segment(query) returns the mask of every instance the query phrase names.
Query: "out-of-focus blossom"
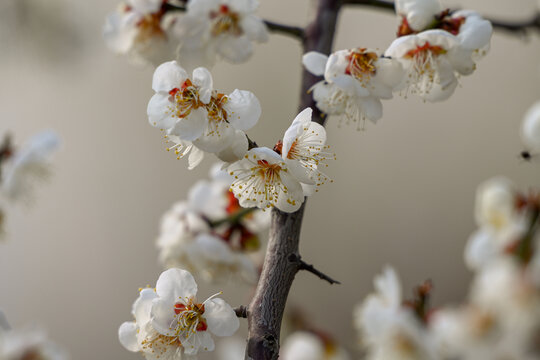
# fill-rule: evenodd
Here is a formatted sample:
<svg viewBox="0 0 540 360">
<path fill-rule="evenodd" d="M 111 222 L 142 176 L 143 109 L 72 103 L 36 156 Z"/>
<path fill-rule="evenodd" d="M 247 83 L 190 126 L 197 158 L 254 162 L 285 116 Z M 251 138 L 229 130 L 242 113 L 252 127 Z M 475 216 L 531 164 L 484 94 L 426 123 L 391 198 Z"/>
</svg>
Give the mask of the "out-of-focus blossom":
<svg viewBox="0 0 540 360">
<path fill-rule="evenodd" d="M 58 149 L 60 141 L 56 133 L 50 131 L 46 131 L 36 135 L 29 140 L 27 144 L 13 152 L 10 156 L 0 163 L 1 167 L 1 182 L 0 186 L 1 194 L 8 200 L 12 202 L 31 199 L 33 195 L 33 185 L 37 182 L 46 180 L 50 174 L 50 159 L 52 154 Z"/>
<path fill-rule="evenodd" d="M 254 258 L 254 252 L 260 249 L 260 238 L 269 226 L 269 214 L 256 209 L 242 209 L 229 189 L 233 179 L 224 171 L 219 169 L 223 164 L 217 164 L 213 167 L 210 181 L 202 180 L 196 183 L 190 190 L 187 201 L 179 202 L 163 216 L 160 235 L 157 241 L 160 252 L 160 261 L 167 267 L 182 267 L 211 282 L 242 279 L 251 283 L 255 282 L 258 276 L 258 260 Z"/>
<path fill-rule="evenodd" d="M 49 340 L 44 332 L 36 329 L 18 330 L 0 329 L 0 359 L 5 360 L 27 360 L 31 359 L 46 360 L 66 360 L 68 357 L 65 351 Z"/>
<path fill-rule="evenodd" d="M 184 353 L 188 355 L 195 355 L 200 351 L 214 351 L 214 342 L 210 333 L 216 336 L 231 336 L 236 332 L 239 326 L 239 321 L 233 309 L 226 302 L 215 295 L 200 303 L 196 300 L 197 284 L 189 272 L 179 269 L 169 269 L 161 274 L 156 284 L 156 298 L 152 300 L 150 324 L 162 335 L 175 339 L 182 345 Z"/>
<path fill-rule="evenodd" d="M 177 24 L 175 28 L 178 37 L 181 41 L 178 53 L 180 62 L 189 70 L 199 66 L 211 68 L 219 57 L 231 63 L 238 63 L 246 61 L 252 55 L 253 49 L 252 41 L 261 42 L 267 41 L 268 37 L 266 26 L 262 20 L 254 15 L 259 3 L 255 0 L 192 0 L 187 3 L 187 11 L 184 17 Z"/>
<path fill-rule="evenodd" d="M 165 12 L 165 0 L 127 0 L 127 2 L 119 5 L 117 10 L 108 16 L 103 31 L 103 35 L 107 45 L 115 53 L 129 56 L 135 63 L 149 63 L 155 65 L 175 57 L 175 52 L 178 42 L 175 38 L 172 30 L 173 26 L 180 18 L 177 12 Z"/>
<path fill-rule="evenodd" d="M 349 360 L 350 358 L 346 350 L 341 347 L 331 339 L 319 336 L 315 333 L 304 331 L 298 331 L 288 336 L 284 341 L 280 356 L 284 360 Z"/>
<path fill-rule="evenodd" d="M 382 275 L 376 276 L 374 281 L 376 292 L 368 296 L 356 310 L 355 317 L 355 325 L 361 334 L 361 338 L 368 351 L 368 359 L 375 360 L 401 360 L 406 359 L 425 360 L 436 359 L 434 342 L 430 334 L 415 316 L 410 308 L 402 305 L 401 284 L 394 269 L 386 267 Z"/>
</svg>

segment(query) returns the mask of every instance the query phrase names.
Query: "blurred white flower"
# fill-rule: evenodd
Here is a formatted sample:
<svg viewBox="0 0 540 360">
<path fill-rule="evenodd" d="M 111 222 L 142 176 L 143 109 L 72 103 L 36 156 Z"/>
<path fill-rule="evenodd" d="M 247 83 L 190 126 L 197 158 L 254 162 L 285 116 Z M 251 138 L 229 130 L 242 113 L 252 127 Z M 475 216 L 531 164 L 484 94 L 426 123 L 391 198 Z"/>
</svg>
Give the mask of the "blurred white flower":
<svg viewBox="0 0 540 360">
<path fill-rule="evenodd" d="M 231 186 L 231 190 L 234 194 L 242 207 L 258 207 L 262 209 L 270 208 L 274 206 L 284 212 L 293 212 L 299 209 L 304 200 L 304 194 L 300 182 L 290 173 L 288 168 L 282 157 L 272 150 L 264 147 L 250 149 L 243 159 L 230 165 L 227 169 L 230 175 L 234 177 L 234 181 Z"/>
<path fill-rule="evenodd" d="M 164 7 L 165 0 L 127 0 L 127 2 L 119 5 L 118 9 L 107 17 L 103 31 L 103 35 L 107 45 L 113 52 L 123 55 L 128 55 L 134 62 L 143 64 L 148 63 L 155 65 L 175 57 L 175 52 L 178 41 L 174 39 L 174 35 L 171 30 L 174 23 L 180 19 L 178 12 L 166 12 Z"/>
<path fill-rule="evenodd" d="M 254 15 L 259 3 L 255 0 L 192 0 L 187 3 L 187 13 L 176 25 L 177 36 L 181 39 L 178 55 L 181 62 L 187 69 L 192 69 L 198 66 L 212 67 L 217 58 L 222 58 L 229 62 L 238 63 L 248 60 L 253 51 L 252 41 L 261 42 L 268 41 L 268 32 L 263 21 Z"/>
<path fill-rule="evenodd" d="M 169 269 L 161 274 L 156 284 L 156 298 L 152 300 L 150 321 L 153 327 L 162 335 L 176 339 L 182 346 L 186 355 L 195 355 L 200 351 L 214 351 L 214 342 L 210 333 L 217 336 L 231 336 L 236 332 L 239 326 L 239 321 L 233 309 L 223 299 L 215 298 L 217 294 L 200 303 L 196 300 L 197 284 L 189 272 L 179 269 Z"/>
<path fill-rule="evenodd" d="M 431 335 L 415 316 L 411 309 L 402 305 L 402 291 L 400 282 L 394 269 L 387 266 L 382 275 L 376 276 L 374 281 L 376 292 L 368 296 L 362 304 L 358 306 L 355 312 L 354 322 L 357 329 L 361 334 L 361 339 L 368 351 L 368 360 L 403 360 L 407 359 L 422 360 L 436 359 L 434 343 Z"/>
<path fill-rule="evenodd" d="M 0 329 L 0 359 L 5 360 L 27 360 L 31 359 L 46 360 L 66 360 L 68 357 L 65 351 L 49 340 L 44 332 L 37 329 L 17 330 Z"/>
<path fill-rule="evenodd" d="M 350 358 L 347 352 L 336 344 L 330 339 L 325 339 L 313 333 L 305 331 L 298 331 L 288 336 L 284 342 L 281 350 L 280 357 L 284 360 L 349 360 Z"/>
<path fill-rule="evenodd" d="M 10 201 L 32 200 L 33 192 L 32 186 L 37 182 L 46 180 L 50 174 L 50 159 L 52 154 L 58 149 L 60 141 L 56 133 L 49 131 L 45 131 L 34 136 L 22 147 L 14 152 L 6 161 L 2 161 L 0 190 L 2 195 Z"/>
</svg>

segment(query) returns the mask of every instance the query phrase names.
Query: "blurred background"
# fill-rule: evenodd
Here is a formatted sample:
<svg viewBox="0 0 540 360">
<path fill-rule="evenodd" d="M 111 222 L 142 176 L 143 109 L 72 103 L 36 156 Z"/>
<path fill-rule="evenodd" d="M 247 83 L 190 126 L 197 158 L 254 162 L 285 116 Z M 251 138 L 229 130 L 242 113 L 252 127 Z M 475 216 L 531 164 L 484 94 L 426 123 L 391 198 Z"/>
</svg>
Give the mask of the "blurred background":
<svg viewBox="0 0 540 360">
<path fill-rule="evenodd" d="M 101 36 L 105 16 L 117 6 L 116 1 L 22 0 L 0 0 L 0 134 L 11 131 L 17 144 L 42 129 L 55 129 L 64 142 L 54 161 L 53 176 L 48 184 L 39 187 L 34 203 L 9 212 L 8 237 L 0 246 L 0 305 L 15 328 L 34 323 L 45 327 L 53 340 L 68 349 L 74 360 L 143 358 L 123 349 L 116 338 L 119 324 L 131 319 L 130 310 L 139 287 L 155 283 L 160 271 L 155 244 L 160 217 L 174 202 L 185 198 L 190 185 L 206 176 L 213 161 L 209 157 L 195 170 L 187 171 L 187 162 L 167 153 L 160 133 L 147 124 L 146 106 L 151 94 L 152 67 L 138 68 L 108 51 Z M 526 38 L 495 31 L 491 52 L 479 65 L 473 76 L 463 78 L 453 97 L 444 103 L 431 104 L 414 97 L 384 101 L 384 116 L 376 126 L 368 122 L 365 132 L 331 118 L 328 122 L 328 141 L 339 158 L 327 170 L 334 181 L 309 200 L 302 232 L 301 251 L 304 258 L 343 283 L 333 287 L 307 273 L 298 274 L 288 301 L 305 311 L 317 326 L 330 332 L 351 349 L 357 340 L 352 327 L 351 309 L 372 289 L 372 279 L 386 263 L 397 267 L 408 295 L 412 287 L 430 277 L 435 285 L 435 305 L 460 302 L 466 295 L 470 278 L 462 257 L 465 242 L 474 229 L 473 208 L 477 184 L 495 175 L 506 175 L 524 189 L 540 184 L 540 163 L 526 164 L 517 156 L 522 149 L 518 131 L 522 117 L 531 104 L 540 99 L 540 39 L 536 33 Z M 261 101 L 264 115 L 249 135 L 261 145 L 273 146 L 298 112 L 301 46 L 294 39 L 274 34 L 266 44 L 258 45 L 252 59 L 245 65 L 218 64 L 213 72 L 215 87 L 226 92 L 239 88 L 253 91 Z M 362 46 L 384 50 L 394 39 L 398 21 L 391 13 L 358 7 L 342 10 L 334 49 Z M 466 0 L 444 2 L 449 7 L 472 8 L 492 18 L 513 20 L 529 18 L 537 9 L 535 0 Z M 261 1 L 260 17 L 288 24 L 306 25 L 315 11 L 310 0 Z M 198 290 L 203 298 L 220 290 L 231 304 L 248 304 L 251 288 L 235 284 L 210 286 L 201 282 Z"/>
</svg>

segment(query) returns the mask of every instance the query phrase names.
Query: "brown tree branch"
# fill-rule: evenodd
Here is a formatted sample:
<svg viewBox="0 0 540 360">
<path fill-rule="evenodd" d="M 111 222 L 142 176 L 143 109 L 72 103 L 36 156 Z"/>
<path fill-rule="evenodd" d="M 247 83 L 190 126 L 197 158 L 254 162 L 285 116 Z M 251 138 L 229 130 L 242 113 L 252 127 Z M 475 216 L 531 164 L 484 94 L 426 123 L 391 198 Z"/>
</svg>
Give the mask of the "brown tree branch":
<svg viewBox="0 0 540 360">
<path fill-rule="evenodd" d="M 256 290 L 255 295 L 249 306 L 248 319 L 248 343 L 246 351 L 246 360 L 274 360 L 278 358 L 281 323 L 289 291 L 296 274 L 300 269 L 300 263 L 290 260 L 290 255 L 298 255 L 300 233 L 303 215 L 306 203 L 304 203 L 296 213 L 284 213 L 274 208 L 272 215 L 272 221 L 270 231 L 270 237 L 261 275 Z M 330 54 L 341 4 L 341 0 L 319 0 L 316 17 L 314 21 L 306 28 L 303 43 L 303 52 L 316 51 L 326 54 Z M 313 107 L 313 120 L 323 125 L 324 121 L 315 105 L 311 96 L 306 93 L 320 79 L 304 70 L 302 77 L 301 96 L 299 109 L 302 110 L 307 107 Z"/>
</svg>

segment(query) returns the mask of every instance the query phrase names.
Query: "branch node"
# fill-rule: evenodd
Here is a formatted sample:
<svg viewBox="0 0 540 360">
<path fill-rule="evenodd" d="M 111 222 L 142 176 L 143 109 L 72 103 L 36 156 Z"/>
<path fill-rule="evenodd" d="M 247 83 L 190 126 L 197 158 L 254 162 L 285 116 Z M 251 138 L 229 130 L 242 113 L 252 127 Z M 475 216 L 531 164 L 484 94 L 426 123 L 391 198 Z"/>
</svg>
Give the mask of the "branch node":
<svg viewBox="0 0 540 360">
<path fill-rule="evenodd" d="M 238 318 L 248 318 L 248 309 L 246 306 L 242 305 L 234 309 L 235 313 Z"/>
<path fill-rule="evenodd" d="M 332 285 L 333 284 L 340 284 L 342 283 L 332 278 L 321 271 L 317 269 L 311 264 L 309 264 L 302 260 L 300 256 L 296 254 L 290 254 L 287 259 L 291 262 L 296 262 L 298 265 L 298 270 L 303 270 L 307 271 L 328 282 Z"/>
</svg>

